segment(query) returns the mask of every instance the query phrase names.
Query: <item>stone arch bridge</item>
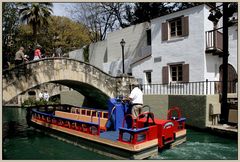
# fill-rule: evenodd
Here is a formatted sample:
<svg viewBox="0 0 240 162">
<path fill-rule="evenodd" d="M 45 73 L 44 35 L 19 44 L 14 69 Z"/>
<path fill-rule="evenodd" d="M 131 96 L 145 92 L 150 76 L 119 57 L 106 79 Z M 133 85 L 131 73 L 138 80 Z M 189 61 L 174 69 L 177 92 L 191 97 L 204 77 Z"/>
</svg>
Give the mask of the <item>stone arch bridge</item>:
<svg viewBox="0 0 240 162">
<path fill-rule="evenodd" d="M 19 65 L 12 69 L 3 71 L 2 85 L 3 101 L 3 105 L 7 104 L 9 101 L 20 94 L 24 93 L 30 89 L 42 84 L 47 83 L 56 83 L 67 86 L 79 92 L 86 97 L 91 100 L 92 100 L 100 105 L 106 104 L 106 100 L 111 97 L 115 97 L 120 94 L 125 95 L 129 93 L 129 85 L 137 81 L 132 76 L 126 76 L 114 77 L 109 75 L 98 68 L 94 66 L 87 63 L 72 59 L 66 58 L 47 58 L 39 60 L 36 61 L 32 61 L 26 64 Z"/>
</svg>

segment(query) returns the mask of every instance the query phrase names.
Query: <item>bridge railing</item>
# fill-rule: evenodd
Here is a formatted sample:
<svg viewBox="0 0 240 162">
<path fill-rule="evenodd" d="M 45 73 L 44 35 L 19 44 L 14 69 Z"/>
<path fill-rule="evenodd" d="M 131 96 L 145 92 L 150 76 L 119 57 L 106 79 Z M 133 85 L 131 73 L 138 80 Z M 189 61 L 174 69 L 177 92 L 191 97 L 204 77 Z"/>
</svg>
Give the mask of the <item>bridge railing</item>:
<svg viewBox="0 0 240 162">
<path fill-rule="evenodd" d="M 191 82 L 171 83 L 171 82 L 168 84 L 141 84 L 140 87 L 142 90 L 144 94 L 154 94 L 173 95 L 207 95 L 220 94 L 222 90 L 221 91 L 222 88 L 221 81 L 201 81 L 199 82 Z M 228 84 L 228 93 L 236 93 L 237 91 L 238 86 L 237 82 L 231 81 L 229 81 Z M 130 85 L 130 90 L 133 89 L 132 85 Z"/>
</svg>

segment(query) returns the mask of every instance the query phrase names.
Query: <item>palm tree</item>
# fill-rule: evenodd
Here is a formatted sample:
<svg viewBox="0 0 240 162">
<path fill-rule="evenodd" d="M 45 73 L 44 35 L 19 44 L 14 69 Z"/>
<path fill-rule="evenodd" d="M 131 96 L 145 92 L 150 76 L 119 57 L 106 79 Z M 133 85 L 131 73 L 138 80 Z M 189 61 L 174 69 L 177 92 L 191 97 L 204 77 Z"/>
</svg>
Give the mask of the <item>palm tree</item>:
<svg viewBox="0 0 240 162">
<path fill-rule="evenodd" d="M 19 11 L 20 15 L 20 19 L 22 22 L 26 22 L 32 27 L 33 35 L 36 45 L 37 43 L 37 33 L 39 30 L 39 28 L 44 26 L 48 25 L 47 17 L 51 16 L 51 15 L 53 11 L 52 10 L 53 4 L 48 2 L 45 2 L 41 3 L 21 3 L 21 7 Z"/>
</svg>

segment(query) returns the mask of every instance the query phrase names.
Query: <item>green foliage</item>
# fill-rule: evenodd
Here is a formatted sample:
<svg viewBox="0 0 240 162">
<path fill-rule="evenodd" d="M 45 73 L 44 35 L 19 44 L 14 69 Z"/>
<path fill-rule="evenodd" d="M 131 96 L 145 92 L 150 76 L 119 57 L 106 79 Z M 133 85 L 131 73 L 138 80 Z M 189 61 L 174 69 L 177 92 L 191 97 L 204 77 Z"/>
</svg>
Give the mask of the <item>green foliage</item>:
<svg viewBox="0 0 240 162">
<path fill-rule="evenodd" d="M 26 22 L 32 27 L 33 35 L 33 36 L 35 40 L 35 44 L 37 44 L 37 33 L 41 27 L 47 27 L 48 23 L 47 18 L 52 15 L 52 10 L 53 4 L 48 2 L 43 2 L 45 3 L 20 3 L 21 5 L 19 10 L 20 16 L 20 18 L 22 22 Z"/>
<path fill-rule="evenodd" d="M 79 23 L 77 23 L 68 18 L 64 17 L 57 16 L 53 16 L 48 19 L 48 27 L 46 28 L 42 28 L 39 30 L 38 37 L 38 42 L 43 48 L 43 49 L 51 55 L 60 44 L 62 47 L 63 53 L 66 53 L 73 50 L 78 48 L 82 48 L 85 45 L 90 43 L 90 37 L 89 39 L 88 29 L 83 25 Z M 20 32 L 18 36 L 24 47 L 26 47 L 29 45 L 34 45 L 34 38 L 32 34 L 31 26 L 26 24 L 19 27 L 20 31 Z"/>
<path fill-rule="evenodd" d="M 30 98 L 26 100 L 21 104 L 21 107 L 35 106 L 42 105 L 47 105 L 60 104 L 60 100 L 56 98 L 57 99 L 47 101 L 43 99 L 37 100 L 33 98 Z"/>
<path fill-rule="evenodd" d="M 80 48 L 84 46 L 85 45 L 90 43 L 89 33 L 87 28 L 83 25 L 79 23 L 75 22 L 70 19 L 65 17 L 55 16 L 51 18 L 49 22 L 48 35 L 53 37 L 48 39 L 53 39 L 54 37 L 53 43 L 53 47 L 55 48 L 60 45 L 63 47 L 63 52 L 67 52 L 72 50 L 76 48 Z"/>
<path fill-rule="evenodd" d="M 13 46 L 17 43 L 17 39 L 16 37 L 18 33 L 19 20 L 18 7 L 17 3 L 7 2 L 3 2 L 2 5 L 2 42 L 3 54 L 6 50 L 7 51 L 13 55 L 10 55 L 10 59 L 14 58 L 13 50 L 14 51 L 15 51 L 20 47 Z"/>
</svg>

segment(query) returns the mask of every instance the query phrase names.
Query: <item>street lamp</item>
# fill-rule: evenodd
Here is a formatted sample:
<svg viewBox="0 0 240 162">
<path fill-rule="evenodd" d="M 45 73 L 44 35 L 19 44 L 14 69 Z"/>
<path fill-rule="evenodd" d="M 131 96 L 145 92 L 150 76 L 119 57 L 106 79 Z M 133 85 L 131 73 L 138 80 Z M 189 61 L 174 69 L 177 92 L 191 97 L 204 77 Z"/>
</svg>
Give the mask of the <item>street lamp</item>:
<svg viewBox="0 0 240 162">
<path fill-rule="evenodd" d="M 222 13 L 217 8 L 221 7 L 219 6 L 216 7 L 212 10 L 215 10 L 215 14 L 213 16 L 213 12 L 211 12 L 208 18 L 208 19 L 214 23 L 214 27 L 215 26 L 220 18 L 223 17 L 223 49 L 222 66 L 223 71 L 222 74 L 222 92 L 221 105 L 221 109 L 220 122 L 222 123 L 226 123 L 228 118 L 228 111 L 227 106 L 228 108 L 227 102 L 228 84 L 228 54 L 229 56 L 228 47 L 228 19 L 233 15 L 234 11 L 233 7 L 231 7 L 232 5 L 229 6 L 229 3 L 224 2 L 221 6 L 223 6 Z M 214 37 L 215 39 L 215 36 Z"/>
<path fill-rule="evenodd" d="M 120 43 L 120 44 L 122 48 L 122 73 L 124 74 L 125 73 L 124 66 L 124 47 L 126 43 L 123 38 Z"/>
</svg>

